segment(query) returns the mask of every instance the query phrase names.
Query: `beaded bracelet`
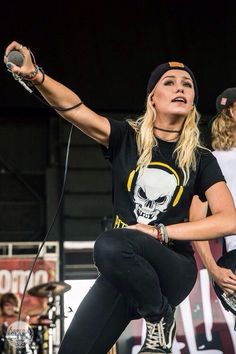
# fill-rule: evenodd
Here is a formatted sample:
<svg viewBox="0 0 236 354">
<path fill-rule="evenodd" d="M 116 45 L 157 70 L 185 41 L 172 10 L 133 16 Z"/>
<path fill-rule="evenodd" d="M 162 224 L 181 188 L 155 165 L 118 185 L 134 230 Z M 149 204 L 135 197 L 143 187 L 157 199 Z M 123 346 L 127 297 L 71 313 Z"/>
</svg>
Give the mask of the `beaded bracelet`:
<svg viewBox="0 0 236 354">
<path fill-rule="evenodd" d="M 44 82 L 45 78 L 45 73 L 42 67 L 38 67 L 38 72 L 41 72 L 42 74 L 42 79 L 38 82 L 37 83 L 33 81 L 37 79 L 36 78 L 37 75 L 35 75 L 35 77 L 31 79 L 31 82 L 33 86 L 37 86 L 42 84 Z"/>
<path fill-rule="evenodd" d="M 163 243 L 167 244 L 168 242 L 168 236 L 165 225 L 163 224 L 154 224 L 154 228 L 156 229 L 156 238 L 162 243 Z"/>
<path fill-rule="evenodd" d="M 39 71 L 39 67 L 36 65 L 34 65 L 35 69 L 30 73 L 26 75 L 25 74 L 21 74 L 20 76 L 23 80 L 30 81 L 34 80 L 36 77 Z"/>
<path fill-rule="evenodd" d="M 167 244 L 168 242 L 168 236 L 166 228 L 164 224 L 159 224 L 159 229 L 162 235 L 163 242 Z"/>
</svg>

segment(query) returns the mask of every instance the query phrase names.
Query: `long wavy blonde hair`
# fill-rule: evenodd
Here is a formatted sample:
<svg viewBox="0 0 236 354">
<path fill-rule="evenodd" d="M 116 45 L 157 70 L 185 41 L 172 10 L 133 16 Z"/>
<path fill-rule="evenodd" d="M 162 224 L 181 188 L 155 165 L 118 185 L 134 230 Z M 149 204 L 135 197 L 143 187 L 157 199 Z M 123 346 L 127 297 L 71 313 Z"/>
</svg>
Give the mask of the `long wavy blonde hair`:
<svg viewBox="0 0 236 354">
<path fill-rule="evenodd" d="M 224 108 L 214 121 L 212 124 L 211 132 L 212 134 L 212 145 L 213 149 L 220 150 L 229 150 L 235 145 L 232 129 L 235 124 L 235 122 L 230 111 L 230 107 L 228 108 Z"/>
<path fill-rule="evenodd" d="M 192 109 L 186 118 L 178 141 L 174 153 L 178 167 L 182 170 L 184 178 L 183 184 L 186 185 L 189 179 L 191 169 L 196 171 L 196 151 L 197 147 L 201 147 L 199 140 L 200 133 L 198 127 L 198 123 L 200 116 L 194 105 Z M 156 118 L 156 112 L 151 102 L 152 93 L 151 92 L 147 98 L 146 109 L 145 113 L 136 120 L 128 119 L 128 122 L 136 132 L 136 138 L 138 153 L 137 167 L 141 168 L 148 165 L 151 161 L 152 157 L 152 151 L 154 146 L 157 146 L 157 141 L 153 133 L 153 128 Z"/>
</svg>

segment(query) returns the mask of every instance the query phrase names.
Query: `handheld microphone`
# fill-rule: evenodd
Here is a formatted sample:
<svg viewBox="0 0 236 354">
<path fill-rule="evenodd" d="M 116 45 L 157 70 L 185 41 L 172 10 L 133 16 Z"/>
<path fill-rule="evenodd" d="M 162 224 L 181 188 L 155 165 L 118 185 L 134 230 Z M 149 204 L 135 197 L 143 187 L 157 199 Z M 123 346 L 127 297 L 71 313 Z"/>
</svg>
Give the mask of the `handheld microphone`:
<svg viewBox="0 0 236 354">
<path fill-rule="evenodd" d="M 9 64 L 10 67 L 10 63 L 14 64 L 19 67 L 21 67 L 22 66 L 24 61 L 24 57 L 21 53 L 21 52 L 17 50 L 13 50 L 8 54 L 7 58 L 7 62 L 6 64 L 7 68 Z M 30 93 L 34 92 L 33 91 L 18 75 L 13 74 L 14 77 L 16 81 L 17 81 Z"/>
<path fill-rule="evenodd" d="M 17 50 L 13 50 L 8 54 L 7 59 L 7 63 L 12 63 L 19 67 L 21 67 L 22 66 L 24 61 L 24 57 L 21 53 L 21 52 Z"/>
</svg>

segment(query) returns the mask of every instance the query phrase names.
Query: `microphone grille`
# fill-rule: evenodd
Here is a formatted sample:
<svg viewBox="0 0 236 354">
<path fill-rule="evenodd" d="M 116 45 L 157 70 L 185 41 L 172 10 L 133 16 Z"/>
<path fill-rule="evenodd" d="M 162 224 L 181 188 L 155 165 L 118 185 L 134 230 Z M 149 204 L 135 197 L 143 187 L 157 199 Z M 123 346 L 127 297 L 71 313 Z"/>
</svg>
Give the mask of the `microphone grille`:
<svg viewBox="0 0 236 354">
<path fill-rule="evenodd" d="M 21 67 L 22 66 L 24 61 L 24 57 L 20 52 L 16 50 L 12 50 L 8 55 L 7 60 L 7 62 L 10 62 L 18 66 L 19 67 Z"/>
</svg>

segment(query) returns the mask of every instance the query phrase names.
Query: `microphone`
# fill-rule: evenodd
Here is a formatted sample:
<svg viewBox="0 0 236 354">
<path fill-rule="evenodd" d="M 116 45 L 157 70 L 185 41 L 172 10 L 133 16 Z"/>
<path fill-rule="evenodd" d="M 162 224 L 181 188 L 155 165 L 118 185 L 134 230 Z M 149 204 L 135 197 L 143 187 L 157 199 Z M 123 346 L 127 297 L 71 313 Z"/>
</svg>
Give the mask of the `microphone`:
<svg viewBox="0 0 236 354">
<path fill-rule="evenodd" d="M 7 59 L 7 61 L 6 66 L 9 68 L 11 64 L 9 63 L 12 63 L 20 67 L 22 66 L 24 61 L 24 57 L 21 53 L 21 52 L 17 50 L 13 50 L 8 54 Z M 13 74 L 14 77 L 16 81 L 17 81 L 30 93 L 34 92 L 33 91 L 18 75 Z"/>
<path fill-rule="evenodd" d="M 15 50 L 13 50 L 8 54 L 7 59 L 7 63 L 12 63 L 19 67 L 21 67 L 22 66 L 24 61 L 24 56 L 20 53 L 22 52 Z"/>
</svg>

